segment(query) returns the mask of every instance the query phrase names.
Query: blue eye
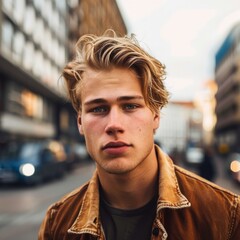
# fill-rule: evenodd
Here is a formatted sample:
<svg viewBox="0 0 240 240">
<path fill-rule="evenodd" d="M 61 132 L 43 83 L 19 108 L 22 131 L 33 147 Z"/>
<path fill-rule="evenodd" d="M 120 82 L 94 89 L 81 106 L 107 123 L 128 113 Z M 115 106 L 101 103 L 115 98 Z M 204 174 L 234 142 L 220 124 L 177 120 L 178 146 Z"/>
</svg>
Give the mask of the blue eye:
<svg viewBox="0 0 240 240">
<path fill-rule="evenodd" d="M 93 113 L 103 113 L 107 112 L 107 107 L 96 107 L 91 110 Z"/>
<path fill-rule="evenodd" d="M 132 110 L 137 108 L 137 105 L 135 104 L 126 104 L 125 106 L 124 104 L 124 109 L 128 110 Z"/>
</svg>

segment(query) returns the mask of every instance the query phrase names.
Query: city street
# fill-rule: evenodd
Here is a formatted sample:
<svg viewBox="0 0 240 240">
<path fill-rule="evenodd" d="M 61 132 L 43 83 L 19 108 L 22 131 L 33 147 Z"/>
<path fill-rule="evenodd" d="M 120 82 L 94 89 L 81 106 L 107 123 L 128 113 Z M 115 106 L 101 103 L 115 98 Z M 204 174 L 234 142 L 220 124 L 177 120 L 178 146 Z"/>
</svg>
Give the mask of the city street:
<svg viewBox="0 0 240 240">
<path fill-rule="evenodd" d="M 224 164 L 224 159 L 215 159 L 215 162 L 217 170 L 217 178 L 215 182 L 218 185 L 230 190 L 235 193 L 239 195 L 240 195 L 240 184 L 238 184 L 238 185 L 231 180 L 229 176 L 227 176 L 226 171 Z"/>
<path fill-rule="evenodd" d="M 14 239 L 23 240 L 32 240 L 37 239 L 38 230 L 48 207 L 52 203 L 56 201 L 66 194 L 87 181 L 91 176 L 94 170 L 94 164 L 87 164 L 81 166 L 70 174 L 64 177 L 63 179 L 43 184 L 36 187 L 25 187 L 21 186 L 17 187 L 0 187 L 0 240 L 10 240 Z"/>
<path fill-rule="evenodd" d="M 30 240 L 37 239 L 37 233 L 48 206 L 57 200 L 62 196 L 74 189 L 88 180 L 91 176 L 94 170 L 94 164 L 89 163 L 81 166 L 70 174 L 66 176 L 61 180 L 48 183 L 35 187 L 0 187 L 0 232 L 1 240 L 10 240 L 14 239 L 23 240 Z M 217 165 L 218 169 L 218 177 L 216 181 L 219 185 L 223 186 L 236 193 L 240 194 L 240 187 L 235 185 L 228 179 L 227 179 L 222 167 L 222 163 L 220 160 Z"/>
</svg>

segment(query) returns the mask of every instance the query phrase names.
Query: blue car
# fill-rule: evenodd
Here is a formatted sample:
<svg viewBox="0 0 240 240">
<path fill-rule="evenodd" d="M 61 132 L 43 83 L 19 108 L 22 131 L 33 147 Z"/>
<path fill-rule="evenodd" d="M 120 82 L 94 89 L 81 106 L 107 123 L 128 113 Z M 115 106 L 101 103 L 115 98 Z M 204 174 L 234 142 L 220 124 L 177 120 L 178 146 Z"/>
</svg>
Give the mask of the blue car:
<svg viewBox="0 0 240 240">
<path fill-rule="evenodd" d="M 2 147 L 0 151 L 0 183 L 18 183 L 37 184 L 43 181 L 63 176 L 65 172 L 66 166 L 66 159 L 67 157 L 63 146 L 60 142 L 54 141 L 42 141 L 38 142 L 29 142 L 23 143 L 11 142 Z"/>
</svg>

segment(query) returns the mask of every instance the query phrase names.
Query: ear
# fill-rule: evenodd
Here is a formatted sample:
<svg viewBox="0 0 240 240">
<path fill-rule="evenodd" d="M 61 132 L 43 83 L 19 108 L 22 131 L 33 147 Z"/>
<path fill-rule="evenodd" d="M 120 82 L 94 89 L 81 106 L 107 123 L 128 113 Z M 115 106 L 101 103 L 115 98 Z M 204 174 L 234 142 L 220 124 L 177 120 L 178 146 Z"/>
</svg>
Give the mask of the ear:
<svg viewBox="0 0 240 240">
<path fill-rule="evenodd" d="M 153 130 L 156 131 L 158 129 L 160 121 L 160 115 L 155 113 L 154 112 L 153 126 Z"/>
<path fill-rule="evenodd" d="M 83 135 L 84 135 L 83 127 L 82 126 L 82 122 L 81 113 L 78 113 L 77 122 L 78 129 L 80 134 Z"/>
</svg>

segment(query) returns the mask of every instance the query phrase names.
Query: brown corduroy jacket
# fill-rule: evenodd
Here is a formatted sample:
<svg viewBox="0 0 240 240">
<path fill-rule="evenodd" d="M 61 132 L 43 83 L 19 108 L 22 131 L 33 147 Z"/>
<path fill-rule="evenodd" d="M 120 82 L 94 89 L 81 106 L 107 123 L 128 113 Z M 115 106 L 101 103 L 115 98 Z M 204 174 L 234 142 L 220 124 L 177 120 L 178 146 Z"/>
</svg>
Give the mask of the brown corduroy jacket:
<svg viewBox="0 0 240 240">
<path fill-rule="evenodd" d="M 159 195 L 155 218 L 152 228 L 152 240 L 219 240 L 240 240 L 240 197 L 209 182 L 188 171 L 174 165 L 170 159 L 156 146 L 156 151 L 159 164 Z M 96 171 L 91 180 L 83 186 L 69 194 L 56 203 L 49 207 L 48 211 L 39 231 L 39 240 L 104 240 L 105 238 L 99 214 L 99 182 L 97 173 Z"/>
</svg>

